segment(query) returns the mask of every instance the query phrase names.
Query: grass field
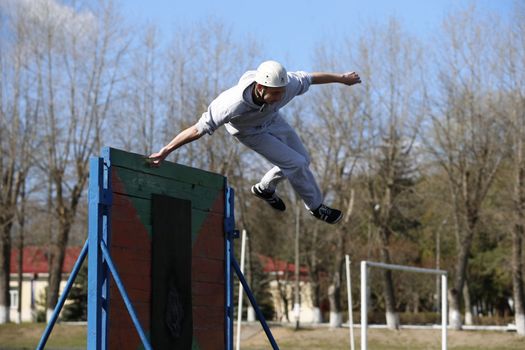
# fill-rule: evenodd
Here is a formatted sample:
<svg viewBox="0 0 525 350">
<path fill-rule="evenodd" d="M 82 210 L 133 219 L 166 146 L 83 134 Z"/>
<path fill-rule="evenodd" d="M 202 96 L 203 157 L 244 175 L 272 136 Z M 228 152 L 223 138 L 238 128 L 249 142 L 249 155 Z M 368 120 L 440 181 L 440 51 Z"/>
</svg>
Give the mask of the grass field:
<svg viewBox="0 0 525 350">
<path fill-rule="evenodd" d="M 23 323 L 25 324 L 10 324 L 0 325 L 0 350 L 4 350 L 35 349 L 45 329 L 45 324 Z M 57 324 L 54 328 L 46 345 L 46 350 L 57 349 L 85 349 L 86 345 L 86 327 L 82 325 L 71 325 Z"/>
<path fill-rule="evenodd" d="M 303 350 L 307 349 L 326 350 L 345 350 L 350 349 L 348 328 L 332 329 L 326 328 L 304 329 L 297 331 L 290 328 L 280 327 L 273 327 L 272 332 L 280 348 L 288 350 Z M 368 334 L 368 349 L 373 350 L 441 350 L 441 330 L 423 330 L 405 329 L 398 331 L 392 331 L 385 329 L 369 329 Z M 449 331 L 448 338 L 448 349 L 452 350 L 512 350 L 525 349 L 525 339 L 521 339 L 514 333 L 490 331 Z M 241 341 L 241 349 L 246 350 L 272 349 L 263 330 L 256 330 L 254 334 Z M 356 342 L 356 349 L 360 349 L 360 329 L 355 329 L 354 334 Z"/>
<path fill-rule="evenodd" d="M 319 328 L 307 328 L 297 331 L 287 327 L 273 327 L 272 332 L 280 348 L 286 350 L 329 350 L 349 349 L 349 333 L 347 328 L 331 330 L 325 327 Z M 391 331 L 384 329 L 369 329 L 369 350 L 424 350 L 441 349 L 441 335 L 440 330 L 422 330 L 404 329 L 400 331 Z M 512 350 L 525 349 L 525 339 L 519 337 L 514 333 L 491 331 L 449 331 L 448 344 L 450 350 Z M 0 326 L 0 350 L 35 349 L 44 330 L 44 324 L 9 324 Z M 86 343 L 86 326 L 60 324 L 55 327 L 45 349 L 85 349 Z M 243 326 L 241 345 L 242 350 L 261 350 L 272 349 L 260 325 Z M 356 350 L 360 347 L 360 339 L 359 328 L 354 331 L 356 339 Z"/>
</svg>

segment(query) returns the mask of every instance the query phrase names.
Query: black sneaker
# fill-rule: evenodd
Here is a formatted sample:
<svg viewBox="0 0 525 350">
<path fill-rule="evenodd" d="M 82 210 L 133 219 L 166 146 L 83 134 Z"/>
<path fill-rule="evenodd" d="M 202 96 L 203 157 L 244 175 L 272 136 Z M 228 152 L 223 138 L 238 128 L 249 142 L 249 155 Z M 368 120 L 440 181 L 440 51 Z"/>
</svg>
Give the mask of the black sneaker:
<svg viewBox="0 0 525 350">
<path fill-rule="evenodd" d="M 266 201 L 273 208 L 280 211 L 285 211 L 286 208 L 284 203 L 275 193 L 275 191 L 271 192 L 260 190 L 257 185 L 253 185 L 251 188 L 251 192 L 256 196 Z"/>
<path fill-rule="evenodd" d="M 320 220 L 324 221 L 330 224 L 335 224 L 341 220 L 343 216 L 342 212 L 339 210 L 330 208 L 327 206 L 323 204 L 321 204 L 318 208 L 314 210 L 310 210 L 310 213 L 315 217 Z"/>
</svg>

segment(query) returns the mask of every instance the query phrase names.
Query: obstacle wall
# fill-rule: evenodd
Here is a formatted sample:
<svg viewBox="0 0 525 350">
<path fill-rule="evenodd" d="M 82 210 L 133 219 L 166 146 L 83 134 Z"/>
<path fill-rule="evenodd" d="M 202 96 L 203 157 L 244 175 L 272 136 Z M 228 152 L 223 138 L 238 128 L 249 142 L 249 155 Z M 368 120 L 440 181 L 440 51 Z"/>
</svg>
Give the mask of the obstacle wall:
<svg viewBox="0 0 525 350">
<path fill-rule="evenodd" d="M 225 289 L 224 272 L 225 248 L 224 237 L 225 193 L 226 179 L 220 175 L 165 161 L 160 168 L 151 168 L 143 156 L 110 148 L 104 151 L 106 164 L 110 166 L 112 198 L 109 245 L 110 251 L 123 283 L 136 310 L 140 321 L 149 338 L 153 349 L 225 349 Z M 113 280 L 111 280 L 108 319 L 108 348 L 121 350 L 142 348 L 142 344 Z"/>
</svg>

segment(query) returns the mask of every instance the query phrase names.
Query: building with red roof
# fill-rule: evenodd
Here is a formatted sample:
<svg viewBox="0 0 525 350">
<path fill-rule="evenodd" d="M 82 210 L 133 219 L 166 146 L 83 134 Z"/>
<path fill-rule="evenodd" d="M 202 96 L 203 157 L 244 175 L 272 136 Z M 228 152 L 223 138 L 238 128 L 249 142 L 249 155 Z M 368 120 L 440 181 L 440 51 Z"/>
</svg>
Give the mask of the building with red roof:
<svg viewBox="0 0 525 350">
<path fill-rule="evenodd" d="M 12 249 L 10 260 L 10 320 L 14 322 L 32 322 L 36 321 L 38 312 L 45 312 L 45 297 L 48 284 L 50 255 L 48 247 L 42 246 L 28 246 L 23 248 L 22 261 L 22 288 L 20 294 L 18 286 L 19 260 L 20 249 Z M 81 251 L 81 247 L 67 247 L 62 272 L 62 281 L 60 287 L 60 291 L 64 288 L 68 278 Z M 18 306 L 19 300 L 21 303 L 21 313 L 18 312 Z"/>
<path fill-rule="evenodd" d="M 24 248 L 22 258 L 22 290 L 20 295 L 18 288 L 18 267 L 19 249 L 13 249 L 11 253 L 10 280 L 10 295 L 11 299 L 10 320 L 16 322 L 33 322 L 37 320 L 37 314 L 45 311 L 45 295 L 48 284 L 50 255 L 48 246 L 29 246 Z M 282 260 L 258 254 L 257 258 L 262 267 L 263 272 L 270 278 L 269 287 L 275 313 L 275 320 L 286 321 L 286 314 L 289 322 L 294 322 L 297 316 L 294 301 L 295 271 L 295 264 Z M 300 266 L 299 272 L 300 288 L 300 301 L 299 314 L 300 322 L 318 322 L 320 313 L 313 305 L 313 295 L 309 278 L 309 269 L 305 266 Z M 60 289 L 64 288 L 70 273 L 81 252 L 81 247 L 67 247 L 66 252 Z M 21 300 L 21 312 L 18 314 L 18 304 Z"/>
<path fill-rule="evenodd" d="M 313 306 L 313 292 L 310 280 L 308 267 L 304 266 L 299 266 L 299 277 L 300 299 L 299 305 L 294 305 L 295 272 L 296 268 L 294 264 L 287 261 L 258 254 L 257 257 L 264 273 L 268 275 L 270 280 L 269 285 L 276 320 L 283 322 L 295 322 L 298 316 L 300 322 L 311 323 L 318 323 L 321 319 L 321 314 L 319 308 Z"/>
</svg>

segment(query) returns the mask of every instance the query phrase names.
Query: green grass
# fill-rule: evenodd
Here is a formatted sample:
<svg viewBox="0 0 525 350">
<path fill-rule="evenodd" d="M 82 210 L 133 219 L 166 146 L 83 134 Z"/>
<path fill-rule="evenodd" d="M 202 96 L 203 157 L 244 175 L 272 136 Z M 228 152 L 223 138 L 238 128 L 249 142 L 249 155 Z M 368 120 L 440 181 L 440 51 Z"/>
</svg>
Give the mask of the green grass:
<svg viewBox="0 0 525 350">
<path fill-rule="evenodd" d="M 272 331 L 280 348 L 284 350 L 304 350 L 308 349 L 325 350 L 349 350 L 349 329 L 338 329 L 332 330 L 327 328 L 303 329 L 296 331 L 290 328 L 280 327 L 273 327 Z M 441 350 L 441 330 L 418 330 L 404 329 L 400 331 L 392 331 L 384 329 L 370 329 L 368 333 L 368 349 L 373 350 Z M 448 350 L 525 350 L 525 338 L 518 337 L 515 333 L 479 331 L 449 331 L 448 338 Z M 263 332 L 258 332 L 241 342 L 241 349 L 246 350 L 261 350 L 271 348 Z M 360 330 L 356 328 L 354 332 L 356 349 L 360 349 Z"/>
<path fill-rule="evenodd" d="M 287 327 L 272 327 L 272 332 L 281 350 L 349 350 L 349 333 L 347 328 L 331 329 L 326 327 L 314 328 L 304 328 L 297 331 Z M 368 333 L 368 349 L 374 350 L 441 350 L 441 335 L 440 330 L 421 330 L 403 329 L 399 331 L 391 331 L 384 329 L 370 329 Z M 516 333 L 489 331 L 449 331 L 448 340 L 448 350 L 525 350 L 525 337 L 518 337 Z M 22 325 L 12 324 L 0 325 L 0 350 L 10 350 L 35 349 L 45 328 L 45 324 L 37 324 L 27 323 Z M 46 346 L 46 350 L 73 349 L 86 349 L 86 327 L 83 325 L 57 324 L 53 330 Z M 271 348 L 266 336 L 259 324 L 243 325 L 241 346 L 241 350 L 266 350 Z M 360 349 L 360 330 L 355 328 L 356 349 Z"/>
<path fill-rule="evenodd" d="M 0 325 L 0 350 L 36 349 L 45 328 L 45 324 L 25 323 L 20 324 L 8 324 Z M 82 325 L 72 325 L 56 324 L 46 344 L 46 350 L 55 349 L 85 349 L 86 345 L 86 327 Z"/>
</svg>

